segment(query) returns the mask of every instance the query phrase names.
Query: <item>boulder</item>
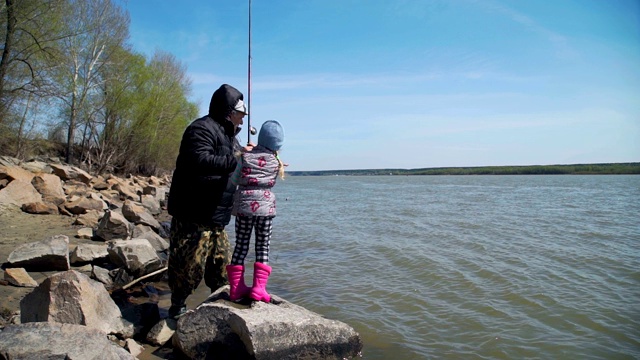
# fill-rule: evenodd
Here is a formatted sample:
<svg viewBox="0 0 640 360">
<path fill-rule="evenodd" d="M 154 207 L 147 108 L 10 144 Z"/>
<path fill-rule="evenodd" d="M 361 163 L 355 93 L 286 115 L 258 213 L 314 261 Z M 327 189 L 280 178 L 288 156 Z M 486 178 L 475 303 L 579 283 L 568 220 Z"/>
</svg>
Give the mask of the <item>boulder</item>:
<svg viewBox="0 0 640 360">
<path fill-rule="evenodd" d="M 92 239 L 93 237 L 93 229 L 89 227 L 85 227 L 85 228 L 78 229 L 76 236 L 77 238 L 86 239 Z"/>
<path fill-rule="evenodd" d="M 153 215 L 157 215 L 161 213 L 162 209 L 159 201 L 152 195 L 141 195 L 141 203 L 144 208 L 151 214 Z"/>
<path fill-rule="evenodd" d="M 91 210 L 102 211 L 104 206 L 104 201 L 95 199 L 83 197 L 74 197 L 74 198 L 64 203 L 63 205 L 70 213 L 78 215 L 80 214 L 84 214 Z"/>
<path fill-rule="evenodd" d="M 91 191 L 88 195 L 89 198 L 98 201 L 102 204 L 102 208 L 101 210 L 105 211 L 110 208 L 109 207 L 108 203 L 103 199 L 102 195 L 98 192 Z"/>
<path fill-rule="evenodd" d="M 20 245 L 10 253 L 7 260 L 6 267 L 23 267 L 29 270 L 42 270 L 46 271 L 61 270 L 66 270 L 70 269 L 69 256 L 69 238 L 64 235 L 55 235 L 38 242 L 33 242 Z"/>
<path fill-rule="evenodd" d="M 96 329 L 81 325 L 39 322 L 6 326 L 0 333 L 0 359 L 59 359 L 114 360 L 136 360 L 134 356 L 108 339 L 105 333 Z"/>
<path fill-rule="evenodd" d="M 27 213 L 34 214 L 58 214 L 59 212 L 58 206 L 50 202 L 35 202 L 31 203 L 26 203 L 21 206 L 22 211 Z"/>
<path fill-rule="evenodd" d="M 70 259 L 71 264 L 80 264 L 92 262 L 98 260 L 105 259 L 105 261 L 109 256 L 106 244 L 78 244 L 75 248 L 71 254 Z"/>
<path fill-rule="evenodd" d="M 148 240 L 144 239 L 133 239 L 129 240 L 113 240 L 108 242 L 108 251 L 110 260 L 116 265 L 124 267 L 129 274 L 138 277 L 150 273 L 163 267 L 162 261 L 158 256 L 155 250 Z"/>
<path fill-rule="evenodd" d="M 107 289 L 110 289 L 113 285 L 113 281 L 110 275 L 110 271 L 107 269 L 103 268 L 99 266 L 93 265 L 92 268 L 91 278 L 96 280 L 104 284 Z"/>
<path fill-rule="evenodd" d="M 97 238 L 105 241 L 115 239 L 127 239 L 130 237 L 133 225 L 121 214 L 117 212 L 107 210 L 98 225 L 94 234 Z"/>
<path fill-rule="evenodd" d="M 109 184 L 112 189 L 118 191 L 122 199 L 127 199 L 135 201 L 139 201 L 139 196 L 142 192 L 142 189 L 138 186 L 115 177 L 111 177 L 111 178 L 107 180 L 107 184 Z"/>
<path fill-rule="evenodd" d="M 86 197 L 90 190 L 88 185 L 81 182 L 72 180 L 69 180 L 64 183 L 63 187 L 65 194 L 69 197 L 75 196 Z"/>
<path fill-rule="evenodd" d="M 150 329 L 146 336 L 146 341 L 154 345 L 161 346 L 168 342 L 173 336 L 175 332 L 176 328 L 176 320 L 171 318 L 167 318 L 162 320 Z"/>
<path fill-rule="evenodd" d="M 12 157 L 2 155 L 4 156 L 0 156 L 0 165 L 5 166 L 15 166 L 20 165 L 21 161 L 19 159 Z"/>
<path fill-rule="evenodd" d="M 351 358 L 359 355 L 363 346 L 360 336 L 353 328 L 339 321 L 327 319 L 302 307 L 295 305 L 272 294 L 273 303 L 253 302 L 249 307 L 228 301 L 228 286 L 224 286 L 214 293 L 202 304 L 194 310 L 189 311 L 178 320 L 176 331 L 173 338 L 173 344 L 191 359 L 203 359 L 215 354 L 217 359 L 230 359 L 241 358 L 267 360 L 284 359 L 338 359 Z"/>
<path fill-rule="evenodd" d="M 133 336 L 133 325 L 123 320 L 120 310 L 102 284 L 77 271 L 71 270 L 52 275 L 45 280 L 33 291 L 25 296 L 20 302 L 21 318 L 21 323 L 34 322 L 53 322 L 83 325 L 100 330 L 108 334 L 116 334 L 126 338 Z"/>
<path fill-rule="evenodd" d="M 28 171 L 17 165 L 0 165 L 0 179 L 8 178 L 11 181 L 18 180 L 29 184 L 34 176 L 33 172 Z"/>
<path fill-rule="evenodd" d="M 79 225 L 86 226 L 92 228 L 96 228 L 104 214 L 104 211 L 98 210 L 87 210 L 86 213 L 78 215 L 78 216 L 72 225 Z"/>
<path fill-rule="evenodd" d="M 88 185 L 93 177 L 85 171 L 77 167 L 59 164 L 52 163 L 48 165 L 52 168 L 53 173 L 58 176 L 65 181 L 72 180 L 76 180 L 84 183 Z"/>
<path fill-rule="evenodd" d="M 5 187 L 0 190 L 0 205 L 13 205 L 18 207 L 22 207 L 22 205 L 27 203 L 42 202 L 42 197 L 38 191 L 32 186 L 30 182 L 26 182 L 19 180 L 13 180 Z"/>
<path fill-rule="evenodd" d="M 126 339 L 125 342 L 125 349 L 129 351 L 133 356 L 137 358 L 137 356 L 143 352 L 144 348 L 142 345 L 138 344 L 135 340 L 131 339 Z"/>
<path fill-rule="evenodd" d="M 90 184 L 95 190 L 105 190 L 109 188 L 109 186 L 105 180 L 103 176 L 99 175 L 93 177 Z"/>
<path fill-rule="evenodd" d="M 58 176 L 50 174 L 40 174 L 33 177 L 31 183 L 34 187 L 42 196 L 43 200 L 59 205 L 65 202 L 66 198 L 66 195 L 63 188 L 62 182 Z"/>
<path fill-rule="evenodd" d="M 28 274 L 24 268 L 7 268 L 4 272 L 4 279 L 10 284 L 21 287 L 37 287 L 38 283 Z"/>
<path fill-rule="evenodd" d="M 122 208 L 122 212 L 125 218 L 132 223 L 137 224 L 141 224 L 149 226 L 156 231 L 160 228 L 159 222 L 139 203 L 134 202 L 129 200 L 126 200 Z"/>
<path fill-rule="evenodd" d="M 147 239 L 156 250 L 156 251 L 161 252 L 166 251 L 170 245 L 168 241 L 158 234 L 151 228 L 147 226 L 143 225 L 136 225 L 133 231 L 132 238 L 140 238 Z"/>
<path fill-rule="evenodd" d="M 46 162 L 35 160 L 30 160 L 32 161 L 25 162 L 19 165 L 22 167 L 22 168 L 33 173 L 40 173 L 51 174 L 52 172 L 52 168 Z"/>
</svg>

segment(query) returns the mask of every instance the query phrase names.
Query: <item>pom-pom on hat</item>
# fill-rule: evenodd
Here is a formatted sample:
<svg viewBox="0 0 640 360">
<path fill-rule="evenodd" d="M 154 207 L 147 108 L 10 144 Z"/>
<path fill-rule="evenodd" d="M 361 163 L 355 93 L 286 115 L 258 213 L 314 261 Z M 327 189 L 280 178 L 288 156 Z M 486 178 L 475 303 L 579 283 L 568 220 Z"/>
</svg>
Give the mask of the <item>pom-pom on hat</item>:
<svg viewBox="0 0 640 360">
<path fill-rule="evenodd" d="M 283 128 L 280 123 L 274 120 L 268 120 L 262 124 L 258 137 L 258 144 L 267 148 L 273 151 L 278 151 L 282 147 L 284 140 L 284 132 Z"/>
</svg>

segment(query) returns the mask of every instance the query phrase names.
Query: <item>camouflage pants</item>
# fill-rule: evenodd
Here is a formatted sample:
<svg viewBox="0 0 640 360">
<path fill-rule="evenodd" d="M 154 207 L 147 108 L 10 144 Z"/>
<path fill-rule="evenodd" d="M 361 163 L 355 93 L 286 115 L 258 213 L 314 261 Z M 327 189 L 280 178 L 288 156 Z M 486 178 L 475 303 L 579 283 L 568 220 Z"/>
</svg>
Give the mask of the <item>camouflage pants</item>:
<svg viewBox="0 0 640 360">
<path fill-rule="evenodd" d="M 211 227 L 179 220 L 174 217 L 171 226 L 170 249 L 168 268 L 169 284 L 173 300 L 184 301 L 199 285 L 203 277 L 207 286 L 213 291 L 228 283 L 226 272 L 226 267 L 230 262 L 230 247 L 228 236 L 223 227 Z"/>
</svg>

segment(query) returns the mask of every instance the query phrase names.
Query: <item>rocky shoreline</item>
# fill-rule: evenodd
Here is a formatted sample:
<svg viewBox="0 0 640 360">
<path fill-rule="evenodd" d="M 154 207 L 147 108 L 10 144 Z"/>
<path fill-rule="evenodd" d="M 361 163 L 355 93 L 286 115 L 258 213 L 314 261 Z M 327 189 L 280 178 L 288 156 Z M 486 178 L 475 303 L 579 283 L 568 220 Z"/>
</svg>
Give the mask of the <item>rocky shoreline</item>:
<svg viewBox="0 0 640 360">
<path fill-rule="evenodd" d="M 3 269 L 0 288 L 2 315 L 0 322 L 0 358 L 29 358 L 65 356 L 73 359 L 186 358 L 195 359 L 208 358 L 215 353 L 217 358 L 278 359 L 342 359 L 361 355 L 362 343 L 358 334 L 346 324 L 328 319 L 291 303 L 273 294 L 271 303 L 256 302 L 236 303 L 229 301 L 228 286 L 219 289 L 177 321 L 165 317 L 168 304 L 160 305 L 160 298 L 170 295 L 165 281 L 168 252 L 169 217 L 165 210 L 171 177 L 91 175 L 79 168 L 63 164 L 55 159 L 24 161 L 0 156 L 0 259 Z"/>
</svg>

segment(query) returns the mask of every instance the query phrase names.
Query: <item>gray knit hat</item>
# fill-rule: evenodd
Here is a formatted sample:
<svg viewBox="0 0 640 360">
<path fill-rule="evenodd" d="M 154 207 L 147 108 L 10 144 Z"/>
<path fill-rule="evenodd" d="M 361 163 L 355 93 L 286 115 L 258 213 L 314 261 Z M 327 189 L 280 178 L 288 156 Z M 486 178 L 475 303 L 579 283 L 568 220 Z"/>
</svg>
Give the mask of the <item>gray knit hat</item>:
<svg viewBox="0 0 640 360">
<path fill-rule="evenodd" d="M 261 127 L 258 137 L 258 144 L 267 148 L 273 151 L 278 151 L 282 147 L 284 140 L 284 132 L 283 128 L 280 123 L 274 120 L 267 120 Z"/>
</svg>

